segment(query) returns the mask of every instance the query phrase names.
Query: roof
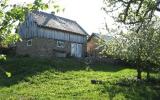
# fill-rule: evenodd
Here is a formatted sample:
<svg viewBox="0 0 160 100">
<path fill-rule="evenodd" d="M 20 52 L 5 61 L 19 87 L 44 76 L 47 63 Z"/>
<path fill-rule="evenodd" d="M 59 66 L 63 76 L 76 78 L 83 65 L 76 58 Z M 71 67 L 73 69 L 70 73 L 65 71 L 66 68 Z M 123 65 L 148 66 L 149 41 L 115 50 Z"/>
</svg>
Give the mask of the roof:
<svg viewBox="0 0 160 100">
<path fill-rule="evenodd" d="M 90 41 L 92 37 L 101 38 L 97 35 L 96 34 L 98 33 L 92 33 L 89 37 L 87 41 Z"/>
<path fill-rule="evenodd" d="M 101 39 L 107 42 L 111 40 L 113 37 L 114 36 L 103 35 L 96 33 L 92 33 L 88 39 L 89 42 L 91 38 L 95 37 L 99 39 Z"/>
<path fill-rule="evenodd" d="M 55 29 L 63 31 L 71 32 L 76 34 L 87 35 L 87 32 L 75 21 L 65 18 L 57 16 L 53 14 L 40 11 L 34 11 L 32 12 L 31 13 L 32 17 L 33 15 L 33 19 L 37 24 L 37 25 L 48 28 Z"/>
</svg>

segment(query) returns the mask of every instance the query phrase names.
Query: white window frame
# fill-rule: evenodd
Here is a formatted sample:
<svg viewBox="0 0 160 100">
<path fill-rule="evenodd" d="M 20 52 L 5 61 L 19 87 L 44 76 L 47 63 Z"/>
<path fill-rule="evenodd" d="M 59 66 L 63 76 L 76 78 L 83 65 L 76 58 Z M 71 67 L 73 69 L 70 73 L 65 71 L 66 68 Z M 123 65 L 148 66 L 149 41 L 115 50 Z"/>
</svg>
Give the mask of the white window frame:
<svg viewBox="0 0 160 100">
<path fill-rule="evenodd" d="M 32 39 L 28 39 L 30 40 L 27 40 L 27 46 L 32 46 Z M 30 41 L 30 45 L 29 43 Z"/>
<path fill-rule="evenodd" d="M 62 48 L 64 48 L 64 41 L 57 40 L 57 47 Z"/>
</svg>

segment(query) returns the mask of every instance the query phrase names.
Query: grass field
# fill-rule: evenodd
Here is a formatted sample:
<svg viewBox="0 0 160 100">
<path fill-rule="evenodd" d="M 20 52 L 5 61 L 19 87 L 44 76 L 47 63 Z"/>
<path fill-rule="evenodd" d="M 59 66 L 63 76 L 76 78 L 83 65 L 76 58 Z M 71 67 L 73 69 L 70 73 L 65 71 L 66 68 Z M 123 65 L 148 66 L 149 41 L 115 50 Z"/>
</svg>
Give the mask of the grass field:
<svg viewBox="0 0 160 100">
<path fill-rule="evenodd" d="M 158 100 L 160 97 L 160 84 L 157 82 L 153 83 L 139 82 L 135 82 L 134 80 L 136 76 L 136 70 L 130 67 L 126 66 L 120 66 L 105 64 L 88 65 L 83 62 L 83 60 L 73 59 L 48 59 L 14 58 L 10 58 L 6 61 L 1 64 L 5 70 L 12 73 L 12 77 L 8 78 L 3 74 L 5 73 L 0 73 L 0 100 L 28 100 L 47 100 L 51 99 L 55 100 L 59 99 L 70 100 Z M 102 80 L 102 84 L 91 84 L 91 80 Z M 145 73 L 143 73 L 143 78 L 145 78 Z M 156 76 L 153 73 L 152 76 Z"/>
</svg>

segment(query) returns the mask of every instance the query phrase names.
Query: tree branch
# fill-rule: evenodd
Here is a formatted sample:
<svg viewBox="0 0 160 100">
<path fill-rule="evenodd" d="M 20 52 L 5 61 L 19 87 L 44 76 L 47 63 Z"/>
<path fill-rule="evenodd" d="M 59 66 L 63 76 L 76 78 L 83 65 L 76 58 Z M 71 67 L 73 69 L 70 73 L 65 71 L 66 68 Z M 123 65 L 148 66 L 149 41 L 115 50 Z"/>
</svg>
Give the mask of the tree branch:
<svg viewBox="0 0 160 100">
<path fill-rule="evenodd" d="M 132 0 L 130 0 L 127 5 L 126 10 L 125 8 L 125 13 L 123 21 L 125 24 L 126 18 L 127 18 L 129 9 L 132 2 Z"/>
<path fill-rule="evenodd" d="M 141 0 L 138 8 L 136 12 L 136 15 L 138 15 L 139 11 L 141 8 L 144 0 Z"/>
</svg>

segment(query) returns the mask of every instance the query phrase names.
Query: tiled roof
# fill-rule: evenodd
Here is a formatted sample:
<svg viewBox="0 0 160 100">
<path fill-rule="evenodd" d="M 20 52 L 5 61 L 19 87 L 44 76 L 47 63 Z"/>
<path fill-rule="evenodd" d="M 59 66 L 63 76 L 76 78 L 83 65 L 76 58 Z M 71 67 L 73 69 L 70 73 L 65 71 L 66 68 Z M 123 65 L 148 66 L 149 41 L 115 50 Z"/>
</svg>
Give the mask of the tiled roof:
<svg viewBox="0 0 160 100">
<path fill-rule="evenodd" d="M 87 35 L 87 32 L 75 21 L 68 19 L 57 16 L 53 14 L 39 11 L 34 11 L 31 13 L 35 22 L 40 26 L 42 26 L 55 29 L 59 30 L 66 31 L 74 33 L 83 35 Z"/>
</svg>

